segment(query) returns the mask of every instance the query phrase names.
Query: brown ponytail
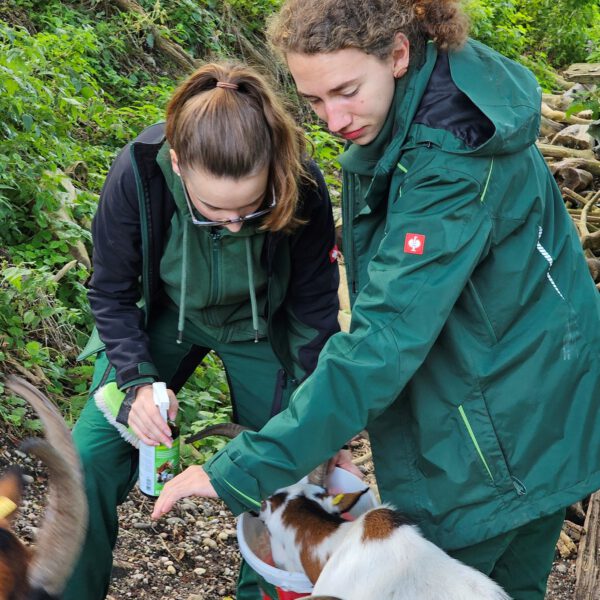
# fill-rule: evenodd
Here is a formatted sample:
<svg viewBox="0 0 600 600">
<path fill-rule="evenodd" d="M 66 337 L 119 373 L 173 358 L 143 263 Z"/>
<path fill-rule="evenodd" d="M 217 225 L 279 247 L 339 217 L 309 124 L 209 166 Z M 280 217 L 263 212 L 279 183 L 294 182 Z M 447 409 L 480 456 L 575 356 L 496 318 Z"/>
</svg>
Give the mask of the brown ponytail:
<svg viewBox="0 0 600 600">
<path fill-rule="evenodd" d="M 241 64 L 219 64 L 211 63 L 200 68 L 179 86 L 168 104 L 166 122 L 166 136 L 170 146 L 176 151 L 181 168 L 200 168 L 215 176 L 238 179 L 253 174 L 267 165 L 277 201 L 276 208 L 264 219 L 264 228 L 273 231 L 291 231 L 301 222 L 295 217 L 298 198 L 299 179 L 305 176 L 301 161 L 305 145 L 304 137 L 263 76 L 253 69 Z M 229 85 L 225 87 L 217 86 L 218 81 Z"/>
<path fill-rule="evenodd" d="M 354 48 L 383 59 L 389 57 L 396 33 L 404 33 L 413 43 L 430 38 L 442 49 L 458 48 L 466 41 L 469 25 L 468 20 L 460 6 L 460 0 L 285 0 L 279 12 L 270 19 L 267 32 L 269 40 L 274 49 L 284 55 L 293 52 L 309 54 L 326 53 L 347 48 Z"/>
</svg>

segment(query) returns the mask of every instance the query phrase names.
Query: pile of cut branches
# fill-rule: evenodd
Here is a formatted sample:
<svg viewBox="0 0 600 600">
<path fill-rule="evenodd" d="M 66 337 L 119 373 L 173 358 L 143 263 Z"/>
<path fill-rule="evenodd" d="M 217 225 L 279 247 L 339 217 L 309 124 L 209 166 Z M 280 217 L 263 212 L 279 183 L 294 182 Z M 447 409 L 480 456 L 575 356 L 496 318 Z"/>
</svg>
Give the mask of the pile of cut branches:
<svg viewBox="0 0 600 600">
<path fill-rule="evenodd" d="M 542 106 L 542 125 L 538 144 L 561 190 L 565 203 L 577 229 L 592 277 L 600 291 L 600 120 L 594 120 L 595 113 L 590 109 L 577 112 L 577 97 L 582 94 L 589 94 L 600 88 L 600 64 L 577 64 L 569 67 L 564 74 L 567 90 L 560 94 L 544 94 Z M 586 600 L 594 598 L 600 586 L 600 491 L 588 498 L 570 507 L 556 548 L 564 559 L 577 555 L 575 600 Z"/>
<path fill-rule="evenodd" d="M 592 277 L 600 290 L 600 120 L 595 120 L 592 109 L 575 112 L 572 108 L 578 104 L 574 100 L 578 95 L 598 88 L 600 83 L 600 64 L 579 64 L 570 66 L 565 73 L 568 88 L 563 94 L 544 94 L 542 106 L 542 124 L 538 146 L 542 152 L 561 190 L 568 210 L 577 228 Z"/>
</svg>

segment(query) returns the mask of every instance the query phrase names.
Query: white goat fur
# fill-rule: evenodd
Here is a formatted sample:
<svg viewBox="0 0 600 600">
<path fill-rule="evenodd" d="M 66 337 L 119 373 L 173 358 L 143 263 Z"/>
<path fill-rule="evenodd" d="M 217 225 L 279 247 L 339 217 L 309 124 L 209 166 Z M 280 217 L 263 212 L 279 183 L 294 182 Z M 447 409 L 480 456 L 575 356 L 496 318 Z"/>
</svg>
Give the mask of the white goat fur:
<svg viewBox="0 0 600 600">
<path fill-rule="evenodd" d="M 324 566 L 315 584 L 313 595 L 331 595 L 347 600 L 510 600 L 509 596 L 494 582 L 484 574 L 450 557 L 438 547 L 424 538 L 416 526 L 404 524 L 395 527 L 388 537 L 364 540 L 365 518 L 375 511 L 392 509 L 388 504 L 366 512 L 354 521 L 344 522 L 312 549 L 312 558 L 319 560 Z M 301 557 L 303 549 L 295 528 L 284 523 L 282 519 L 290 501 L 302 496 L 314 501 L 331 514 L 340 514 L 331 496 L 323 496 L 323 488 L 306 483 L 299 483 L 277 491 L 287 493 L 285 501 L 273 511 L 270 502 L 266 503 L 260 515 L 270 533 L 273 558 L 278 567 L 287 571 L 305 572 Z"/>
</svg>

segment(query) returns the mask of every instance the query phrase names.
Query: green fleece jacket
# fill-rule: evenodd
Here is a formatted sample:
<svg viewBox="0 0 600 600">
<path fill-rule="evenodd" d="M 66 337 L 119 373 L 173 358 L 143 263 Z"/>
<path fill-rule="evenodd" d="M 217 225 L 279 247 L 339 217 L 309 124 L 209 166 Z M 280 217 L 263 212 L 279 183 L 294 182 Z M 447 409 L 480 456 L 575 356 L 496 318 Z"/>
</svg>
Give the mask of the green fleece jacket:
<svg viewBox="0 0 600 600">
<path fill-rule="evenodd" d="M 206 227 L 193 225 L 184 194 L 181 180 L 172 170 L 168 146 L 166 142 L 158 153 L 157 161 L 164 175 L 166 183 L 173 195 L 177 209 L 173 214 L 165 239 L 164 249 L 160 264 L 160 274 L 166 294 L 179 309 L 183 320 L 188 319 L 217 340 L 227 343 L 266 336 L 267 327 L 264 317 L 267 298 L 267 274 L 260 261 L 266 233 L 252 223 L 246 223 L 239 232 L 232 232 L 222 227 Z M 256 308 L 253 316 L 252 303 L 256 299 Z"/>
<path fill-rule="evenodd" d="M 392 106 L 393 133 L 374 167 L 365 171 L 360 147 L 344 158 L 344 250 L 353 304 L 351 332 L 336 334 L 326 344 L 314 373 L 298 388 L 288 408 L 257 433 L 243 433 L 205 465 L 217 491 L 235 513 L 251 508 L 274 490 L 294 482 L 366 426 L 370 434 L 380 494 L 418 524 L 429 538 L 447 550 L 472 545 L 551 513 L 600 487 L 600 301 L 559 191 L 535 144 L 540 120 L 540 89 L 531 72 L 482 45 L 471 41 L 462 49 L 445 55 L 429 42 L 424 65 L 413 73 Z"/>
</svg>

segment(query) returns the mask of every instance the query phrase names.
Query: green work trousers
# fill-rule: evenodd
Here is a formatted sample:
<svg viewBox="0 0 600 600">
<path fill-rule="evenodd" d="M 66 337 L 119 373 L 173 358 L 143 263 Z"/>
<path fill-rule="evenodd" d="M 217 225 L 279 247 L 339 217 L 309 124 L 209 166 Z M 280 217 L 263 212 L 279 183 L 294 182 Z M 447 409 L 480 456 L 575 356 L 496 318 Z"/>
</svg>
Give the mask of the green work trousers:
<svg viewBox="0 0 600 600">
<path fill-rule="evenodd" d="M 548 577 L 552 567 L 556 545 L 565 517 L 565 510 L 563 509 L 555 513 L 531 522 L 519 528 L 472 546 L 450 552 L 451 556 L 485 573 L 502 586 L 513 600 L 544 600 Z"/>
<path fill-rule="evenodd" d="M 118 527 L 117 506 L 124 501 L 137 480 L 138 452 L 120 437 L 116 429 L 110 425 L 90 397 L 73 429 L 73 437 L 82 461 L 89 507 L 89 519 L 87 535 L 80 557 L 63 596 L 64 600 L 101 600 L 107 595 L 112 567 L 112 552 L 117 539 Z M 232 398 L 234 421 L 258 429 L 275 413 L 285 407 L 296 384 L 287 377 L 267 340 L 226 343 L 219 342 L 187 322 L 183 342 L 176 344 L 177 314 L 166 308 L 148 325 L 151 355 L 163 381 L 176 393 L 211 349 L 219 355 L 224 364 Z M 238 584 L 237 600 L 262 600 L 255 575 L 244 563 Z M 115 374 L 103 352 L 97 358 L 91 389 L 91 396 L 100 385 L 114 380 Z"/>
</svg>

